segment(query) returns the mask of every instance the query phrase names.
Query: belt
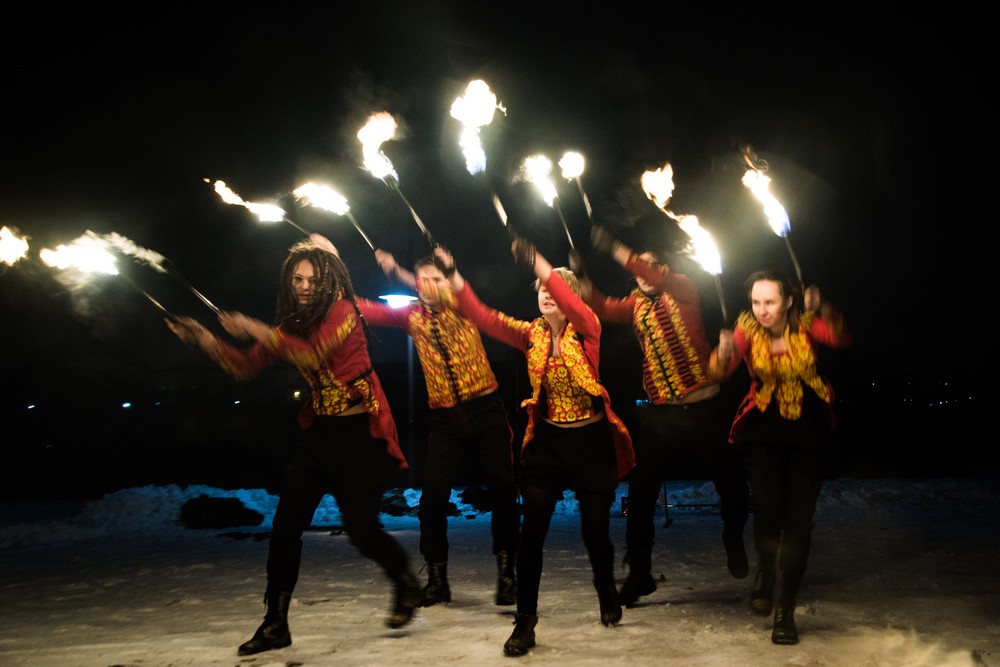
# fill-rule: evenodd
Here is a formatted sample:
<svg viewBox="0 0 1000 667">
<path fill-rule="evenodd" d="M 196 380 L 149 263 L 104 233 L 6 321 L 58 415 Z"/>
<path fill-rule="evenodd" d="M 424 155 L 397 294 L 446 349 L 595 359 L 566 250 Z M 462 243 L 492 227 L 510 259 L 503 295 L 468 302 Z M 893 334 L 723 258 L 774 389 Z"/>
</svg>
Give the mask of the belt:
<svg viewBox="0 0 1000 667">
<path fill-rule="evenodd" d="M 719 395 L 721 390 L 718 384 L 714 384 L 699 388 L 677 399 L 669 400 L 663 405 L 678 406 L 688 405 L 704 401 Z"/>
</svg>

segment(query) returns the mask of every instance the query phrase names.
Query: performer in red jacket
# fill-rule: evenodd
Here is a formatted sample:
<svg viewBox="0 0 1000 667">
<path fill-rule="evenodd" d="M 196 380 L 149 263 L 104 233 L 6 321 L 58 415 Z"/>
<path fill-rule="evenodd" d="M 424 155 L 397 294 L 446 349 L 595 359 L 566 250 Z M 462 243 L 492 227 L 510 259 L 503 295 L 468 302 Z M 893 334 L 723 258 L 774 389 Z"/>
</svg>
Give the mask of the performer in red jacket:
<svg viewBox="0 0 1000 667">
<path fill-rule="evenodd" d="M 181 317 L 166 324 L 182 340 L 196 345 L 231 376 L 245 380 L 283 359 L 296 367 L 311 387 L 311 398 L 299 412 L 301 436 L 283 480 L 268 551 L 264 620 L 251 639 L 239 646 L 240 656 L 289 646 L 292 642 L 287 619 L 290 599 L 298 579 L 304 533 L 325 493 L 331 493 L 337 502 L 349 539 L 362 555 L 378 563 L 395 586 L 395 602 L 386 623 L 392 629 L 409 623 L 421 599 L 421 590 L 404 548 L 382 528 L 379 519 L 384 491 L 401 481 L 401 471 L 409 467 L 399 445 L 397 431 L 381 383 L 371 364 L 366 330 L 356 302 L 348 271 L 340 258 L 308 240 L 293 244 L 283 265 L 275 318 L 272 326 L 237 312 L 222 313 L 218 321 L 230 336 L 254 341 L 250 346 L 238 347 L 221 340 L 192 318 Z"/>
<path fill-rule="evenodd" d="M 751 611 L 766 616 L 774 609 L 772 641 L 777 644 L 795 644 L 799 640 L 794 615 L 797 594 L 808 563 L 814 516 L 823 478 L 823 456 L 836 422 L 833 411 L 834 391 L 829 381 L 820 374 L 817 363 L 817 344 L 842 349 L 853 342 L 838 309 L 823 302 L 816 286 L 805 289 L 804 312 L 800 313 L 791 284 L 783 274 L 765 269 L 751 274 L 745 284 L 752 311 L 740 313 L 734 330 L 722 330 L 709 364 L 710 375 L 720 380 L 730 377 L 742 362 L 750 374 L 750 386 L 732 422 L 729 440 L 738 447 L 749 473 L 754 500 L 754 543 L 759 561 L 751 595 Z M 780 589 L 775 602 L 773 591 L 780 577 Z"/>
<path fill-rule="evenodd" d="M 573 491 L 580 505 L 582 538 L 588 553 L 599 602 L 601 623 L 615 626 L 623 616 L 614 581 L 614 547 L 610 538 L 610 515 L 618 482 L 636 465 L 631 438 L 623 422 L 612 409 L 609 395 L 599 378 L 601 322 L 581 298 L 576 278 L 567 268 L 553 268 L 528 240 L 518 237 L 511 246 L 515 261 L 534 270 L 540 316 L 530 321 L 518 320 L 482 304 L 457 270 L 450 253 L 440 247 L 434 251 L 450 277 L 460 310 L 484 333 L 525 353 L 532 394 L 520 404 L 527 412 L 528 420 L 521 447 L 521 466 L 518 479 L 523 507 L 521 545 L 517 560 L 518 589 L 514 631 L 504 645 L 505 655 L 521 656 L 534 646 L 544 544 L 555 506 L 567 487 Z"/>
</svg>

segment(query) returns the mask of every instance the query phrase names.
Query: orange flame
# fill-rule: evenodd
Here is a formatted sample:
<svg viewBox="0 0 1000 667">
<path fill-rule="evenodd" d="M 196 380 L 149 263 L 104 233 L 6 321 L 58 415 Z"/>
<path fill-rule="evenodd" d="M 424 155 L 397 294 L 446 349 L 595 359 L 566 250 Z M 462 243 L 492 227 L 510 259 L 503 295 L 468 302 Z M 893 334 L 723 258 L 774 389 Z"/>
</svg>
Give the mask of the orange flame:
<svg viewBox="0 0 1000 667">
<path fill-rule="evenodd" d="M 648 198 L 651 199 L 658 208 L 664 209 L 672 196 L 674 187 L 673 176 L 673 170 L 670 163 L 665 163 L 665 165 L 655 171 L 648 171 L 644 172 L 641 178 L 641 185 Z"/>
<path fill-rule="evenodd" d="M 118 275 L 118 270 L 115 263 L 115 257 L 109 250 L 109 243 L 92 232 L 88 231 L 68 245 L 59 244 L 54 250 L 46 248 L 40 250 L 39 257 L 48 266 L 60 269 L 75 269 L 81 272 L 90 274 L 99 273 L 110 275 Z"/>
<path fill-rule="evenodd" d="M 491 123 L 498 108 L 503 114 L 507 112 L 497 101 L 496 96 L 484 81 L 478 79 L 470 82 L 466 88 L 465 95 L 455 99 L 450 110 L 450 115 L 463 124 L 463 129 L 459 142 L 466 160 L 467 169 L 471 175 L 484 171 L 486 166 L 486 156 L 480 141 L 480 128 Z"/>
<path fill-rule="evenodd" d="M 247 202 L 234 192 L 222 180 L 216 180 L 213 187 L 225 203 L 242 206 L 258 217 L 261 222 L 277 222 L 285 219 L 286 212 L 278 206 L 272 204 Z"/>
<path fill-rule="evenodd" d="M 381 150 L 381 144 L 395 136 L 395 131 L 398 126 L 392 115 L 387 112 L 376 112 L 371 115 L 365 125 L 358 131 L 357 136 L 362 144 L 364 166 L 373 176 L 383 179 L 390 176 L 398 180 L 397 175 L 390 160 Z"/>
<path fill-rule="evenodd" d="M 790 222 L 787 212 L 769 190 L 770 178 L 756 169 L 747 169 L 742 178 L 742 182 L 754 194 L 757 199 L 763 203 L 765 214 L 774 233 L 782 238 L 790 232 Z"/>
<path fill-rule="evenodd" d="M 4 226 L 0 231 L 0 260 L 8 265 L 12 265 L 19 260 L 26 257 L 29 245 L 26 237 L 18 237 L 13 229 Z"/>
</svg>

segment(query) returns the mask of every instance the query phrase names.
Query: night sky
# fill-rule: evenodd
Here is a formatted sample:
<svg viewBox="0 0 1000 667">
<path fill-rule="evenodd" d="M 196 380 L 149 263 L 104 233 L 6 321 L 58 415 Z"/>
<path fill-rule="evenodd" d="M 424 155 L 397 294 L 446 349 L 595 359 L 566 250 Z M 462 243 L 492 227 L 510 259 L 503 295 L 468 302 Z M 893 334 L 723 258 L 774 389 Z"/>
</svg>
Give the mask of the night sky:
<svg viewBox="0 0 1000 667">
<path fill-rule="evenodd" d="M 30 239 L 30 255 L 13 266 L 0 265 L 4 375 L 45 385 L 71 369 L 78 374 L 134 373 L 192 363 L 194 355 L 164 327 L 161 315 L 129 281 L 110 276 L 73 290 L 37 258 L 38 249 L 71 242 L 86 231 L 120 235 L 167 258 L 179 274 L 218 306 L 271 320 L 280 262 L 301 233 L 289 224 L 260 222 L 244 208 L 223 203 L 208 182 L 222 180 L 246 200 L 280 203 L 299 226 L 326 234 L 339 246 L 362 296 L 375 297 L 391 289 L 366 244 L 346 218 L 294 204 L 290 191 L 308 180 L 329 184 L 346 196 L 356 219 L 374 242 L 407 263 L 430 249 L 398 194 L 363 169 L 357 132 L 374 111 L 389 111 L 400 125 L 396 138 L 381 146 L 399 175 L 400 190 L 486 302 L 522 318 L 538 314 L 528 272 L 514 264 L 490 195 L 501 196 L 514 229 L 532 239 L 555 264 L 565 263 L 569 244 L 558 216 L 530 187 L 512 181 L 524 156 L 543 152 L 556 162 L 565 150 L 579 150 L 589 162 L 581 180 L 597 220 L 629 245 L 677 249 L 687 236 L 642 193 L 640 175 L 670 162 L 675 173 L 671 211 L 696 215 L 720 248 L 723 270 L 718 281 L 682 256 L 676 267 L 698 280 L 710 333 L 722 326 L 719 287 L 731 320 L 745 303 L 742 282 L 752 270 L 772 265 L 794 275 L 787 243 L 771 231 L 761 205 L 741 183 L 743 146 L 766 162 L 773 192 L 791 217 L 789 240 L 807 283 L 816 282 L 845 312 L 856 335 L 855 366 L 932 377 L 969 373 L 974 324 L 985 226 L 961 211 L 971 202 L 982 106 L 966 62 L 977 43 L 964 34 L 967 20 L 942 16 L 882 24 L 850 15 L 790 16 L 648 14 L 648 5 L 622 3 L 596 10 L 566 4 L 543 18 L 506 3 L 378 3 L 353 4 L 347 13 L 254 9 L 234 2 L 193 10 L 143 8 L 132 14 L 94 12 L 30 16 L 2 46 L 5 80 L 0 188 L 0 222 Z M 470 176 L 458 145 L 459 123 L 449 116 L 450 103 L 476 78 L 485 79 L 507 111 L 480 132 L 488 161 L 485 173 Z M 625 294 L 628 276 L 589 248 L 587 219 L 578 190 L 558 177 L 560 207 L 594 280 L 608 294 Z M 212 313 L 175 278 L 127 261 L 118 266 L 170 310 L 215 325 Z M 385 333 L 375 353 L 398 360 L 403 339 Z M 634 342 L 628 329 L 609 333 L 605 357 Z"/>
</svg>

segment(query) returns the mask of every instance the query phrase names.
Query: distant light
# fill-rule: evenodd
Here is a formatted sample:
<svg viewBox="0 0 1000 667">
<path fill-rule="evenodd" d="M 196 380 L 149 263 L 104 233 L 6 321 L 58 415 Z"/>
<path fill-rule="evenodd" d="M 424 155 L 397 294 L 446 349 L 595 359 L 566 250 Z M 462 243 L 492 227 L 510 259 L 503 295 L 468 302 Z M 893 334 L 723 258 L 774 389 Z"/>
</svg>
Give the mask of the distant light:
<svg viewBox="0 0 1000 667">
<path fill-rule="evenodd" d="M 404 307 L 418 298 L 414 296 L 398 294 L 390 294 L 386 295 L 381 295 L 377 298 L 384 300 L 392 308 L 396 309 Z"/>
<path fill-rule="evenodd" d="M 32 403 L 27 405 L 27 409 L 30 410 L 34 409 L 36 406 L 37 405 Z"/>
<path fill-rule="evenodd" d="M 294 400 L 300 400 L 302 395 L 302 391 L 297 389 L 293 391 L 292 395 Z"/>
<path fill-rule="evenodd" d="M 635 402 L 635 406 L 638 407 L 645 407 L 650 406 L 651 402 L 649 399 L 636 399 Z"/>
<path fill-rule="evenodd" d="M 234 405 L 240 405 L 241 401 L 238 399 L 237 399 L 233 401 Z"/>
<path fill-rule="evenodd" d="M 128 409 L 132 407 L 132 403 L 127 401 L 121 404 L 122 409 Z"/>
</svg>

